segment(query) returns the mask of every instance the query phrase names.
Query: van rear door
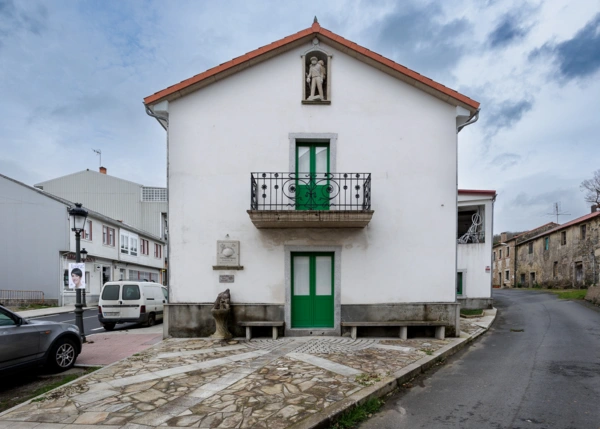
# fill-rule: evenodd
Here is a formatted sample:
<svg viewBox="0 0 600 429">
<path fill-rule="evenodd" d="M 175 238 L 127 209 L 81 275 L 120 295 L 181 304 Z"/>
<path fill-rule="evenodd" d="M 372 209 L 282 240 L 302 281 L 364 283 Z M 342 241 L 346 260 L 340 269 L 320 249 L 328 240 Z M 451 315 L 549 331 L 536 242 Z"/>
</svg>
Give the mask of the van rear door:
<svg viewBox="0 0 600 429">
<path fill-rule="evenodd" d="M 103 288 L 101 297 L 102 309 L 103 316 L 106 318 L 119 318 L 121 314 L 120 299 L 120 285 L 107 283 Z"/>
<path fill-rule="evenodd" d="M 121 301 L 120 312 L 121 310 L 121 318 L 138 318 L 140 315 L 140 307 L 142 300 L 139 284 L 123 284 L 122 288 Z"/>
</svg>

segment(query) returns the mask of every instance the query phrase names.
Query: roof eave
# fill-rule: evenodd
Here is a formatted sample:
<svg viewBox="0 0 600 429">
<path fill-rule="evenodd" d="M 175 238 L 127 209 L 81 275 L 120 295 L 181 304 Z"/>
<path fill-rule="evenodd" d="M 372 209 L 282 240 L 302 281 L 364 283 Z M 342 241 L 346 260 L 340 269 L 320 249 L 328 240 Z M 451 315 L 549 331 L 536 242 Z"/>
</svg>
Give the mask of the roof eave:
<svg viewBox="0 0 600 429">
<path fill-rule="evenodd" d="M 145 98 L 144 105 L 150 106 L 162 101 L 172 101 L 232 75 L 244 69 L 260 63 L 302 44 L 308 39 L 317 35 L 325 38 L 332 47 L 399 79 L 450 104 L 461 106 L 473 113 L 479 108 L 480 103 L 388 59 L 321 27 L 318 23 L 314 23 L 311 27 L 243 55 L 167 88 Z"/>
</svg>

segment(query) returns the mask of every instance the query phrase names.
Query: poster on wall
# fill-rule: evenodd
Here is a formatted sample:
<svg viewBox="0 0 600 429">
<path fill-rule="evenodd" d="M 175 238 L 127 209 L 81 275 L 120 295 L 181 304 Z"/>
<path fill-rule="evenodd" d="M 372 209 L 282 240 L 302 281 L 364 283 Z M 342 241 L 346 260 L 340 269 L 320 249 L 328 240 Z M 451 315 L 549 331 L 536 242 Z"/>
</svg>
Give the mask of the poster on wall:
<svg viewBox="0 0 600 429">
<path fill-rule="evenodd" d="M 69 289 L 86 289 L 85 278 L 84 274 L 85 272 L 85 263 L 69 263 Z"/>
</svg>

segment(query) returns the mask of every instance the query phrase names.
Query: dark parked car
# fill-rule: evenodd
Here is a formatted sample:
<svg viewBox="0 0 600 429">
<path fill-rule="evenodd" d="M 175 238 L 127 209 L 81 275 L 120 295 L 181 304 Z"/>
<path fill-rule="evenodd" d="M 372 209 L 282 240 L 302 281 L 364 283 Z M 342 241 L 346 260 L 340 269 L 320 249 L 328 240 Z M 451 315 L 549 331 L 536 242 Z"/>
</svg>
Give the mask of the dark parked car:
<svg viewBox="0 0 600 429">
<path fill-rule="evenodd" d="M 57 372 L 65 371 L 73 366 L 82 348 L 82 338 L 76 325 L 65 323 L 24 319 L 17 314 L 0 305 L 0 373 L 28 366 L 46 366 L 50 369 Z"/>
</svg>

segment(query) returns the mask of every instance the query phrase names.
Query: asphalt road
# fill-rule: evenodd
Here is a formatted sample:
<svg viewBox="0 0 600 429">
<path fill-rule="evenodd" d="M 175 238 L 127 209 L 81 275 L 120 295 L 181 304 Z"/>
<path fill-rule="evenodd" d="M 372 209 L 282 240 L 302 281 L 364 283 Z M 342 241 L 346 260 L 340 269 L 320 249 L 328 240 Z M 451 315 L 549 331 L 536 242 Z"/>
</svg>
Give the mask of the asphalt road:
<svg viewBox="0 0 600 429">
<path fill-rule="evenodd" d="M 97 307 L 84 310 L 83 316 L 84 332 L 85 336 L 93 334 L 106 332 L 98 320 L 98 311 Z M 65 322 L 75 324 L 75 315 L 73 311 L 69 313 L 65 313 L 48 316 L 36 317 L 31 319 L 50 321 Z M 114 331 L 134 329 L 142 327 L 142 325 L 131 323 L 117 324 Z"/>
<path fill-rule="evenodd" d="M 411 387 L 404 388 L 397 394 L 389 398 L 381 411 L 360 426 L 361 429 L 437 428 L 552 429 L 600 429 L 600 309 L 577 302 L 561 300 L 548 293 L 517 290 L 494 290 L 494 298 L 499 314 L 491 329 L 476 342 L 448 360 L 446 364 L 414 380 Z"/>
</svg>

